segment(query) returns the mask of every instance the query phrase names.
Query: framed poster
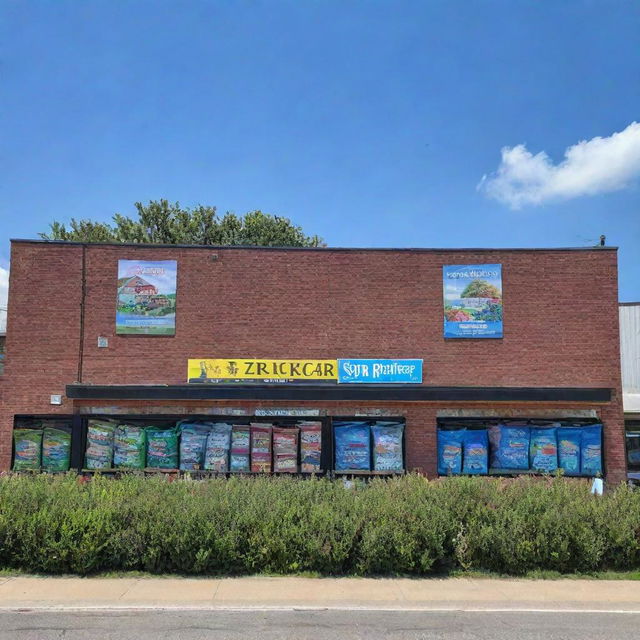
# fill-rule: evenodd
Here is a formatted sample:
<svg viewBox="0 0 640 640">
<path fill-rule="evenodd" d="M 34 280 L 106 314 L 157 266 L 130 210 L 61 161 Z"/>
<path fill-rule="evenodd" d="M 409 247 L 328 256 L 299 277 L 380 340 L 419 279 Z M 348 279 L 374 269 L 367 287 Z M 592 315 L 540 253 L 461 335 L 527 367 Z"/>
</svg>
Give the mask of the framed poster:
<svg viewBox="0 0 640 640">
<path fill-rule="evenodd" d="M 503 310 L 501 264 L 482 264 L 478 265 L 443 265 L 444 338 L 503 338 Z"/>
<path fill-rule="evenodd" d="M 175 319 L 177 280 L 177 261 L 173 260 L 156 261 L 118 260 L 118 271 L 116 321 L 116 334 L 175 335 Z"/>
</svg>

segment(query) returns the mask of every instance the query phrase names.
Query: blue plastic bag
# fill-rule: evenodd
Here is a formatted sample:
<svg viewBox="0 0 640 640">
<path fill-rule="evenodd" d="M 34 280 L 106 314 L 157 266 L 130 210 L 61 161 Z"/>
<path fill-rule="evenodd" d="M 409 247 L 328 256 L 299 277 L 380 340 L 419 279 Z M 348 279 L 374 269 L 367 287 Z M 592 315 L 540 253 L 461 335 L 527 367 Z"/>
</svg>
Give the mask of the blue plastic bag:
<svg viewBox="0 0 640 640">
<path fill-rule="evenodd" d="M 374 466 L 374 470 L 379 471 L 389 471 L 398 472 L 403 470 L 403 437 L 404 425 L 396 423 L 381 423 L 371 426 L 374 446 L 373 450 Z"/>
<path fill-rule="evenodd" d="M 335 469 L 339 471 L 358 470 L 371 470 L 370 461 L 371 456 L 370 439 L 370 428 L 366 423 L 356 422 L 351 423 L 334 423 L 335 445 Z"/>
<path fill-rule="evenodd" d="M 490 455 L 491 468 L 497 469 L 520 470 L 529 470 L 530 428 L 526 426 L 511 426 L 499 425 L 492 427 L 489 431 L 489 438 L 491 442 L 491 457 Z"/>
<path fill-rule="evenodd" d="M 462 474 L 488 474 L 488 434 L 486 429 L 479 429 L 477 430 L 469 430 L 464 432 L 463 443 L 463 463 Z"/>
<path fill-rule="evenodd" d="M 453 475 L 460 474 L 462 470 L 462 446 L 465 430 L 462 429 L 458 430 L 438 430 L 438 474 L 443 475 Z"/>
<path fill-rule="evenodd" d="M 558 457 L 557 430 L 554 426 L 550 428 L 531 428 L 530 451 L 531 469 L 538 471 L 549 473 L 555 472 L 558 467 Z"/>
<path fill-rule="evenodd" d="M 564 471 L 565 475 L 570 476 L 580 475 L 581 471 L 581 444 L 582 438 L 581 436 L 582 428 L 557 428 L 558 452 L 558 466 Z"/>
<path fill-rule="evenodd" d="M 582 440 L 581 445 L 581 471 L 582 475 L 593 476 L 602 472 L 602 425 L 596 425 L 589 427 L 585 427 L 581 429 Z"/>
</svg>

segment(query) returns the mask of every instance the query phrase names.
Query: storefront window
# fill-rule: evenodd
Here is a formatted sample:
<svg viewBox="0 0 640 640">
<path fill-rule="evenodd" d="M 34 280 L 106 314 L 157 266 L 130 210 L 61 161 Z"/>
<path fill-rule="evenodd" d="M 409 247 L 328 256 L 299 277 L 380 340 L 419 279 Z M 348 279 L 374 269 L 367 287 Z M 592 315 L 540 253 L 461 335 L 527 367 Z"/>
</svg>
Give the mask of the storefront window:
<svg viewBox="0 0 640 640">
<path fill-rule="evenodd" d="M 631 476 L 640 480 L 640 421 L 627 421 L 626 425 L 626 448 L 628 471 Z"/>
</svg>

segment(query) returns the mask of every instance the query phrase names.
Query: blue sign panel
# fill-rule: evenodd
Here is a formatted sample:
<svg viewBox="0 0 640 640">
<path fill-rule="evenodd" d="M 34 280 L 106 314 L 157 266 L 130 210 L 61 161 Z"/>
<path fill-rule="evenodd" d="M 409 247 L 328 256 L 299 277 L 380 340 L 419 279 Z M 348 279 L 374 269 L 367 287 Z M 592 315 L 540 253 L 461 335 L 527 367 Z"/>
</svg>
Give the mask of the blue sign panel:
<svg viewBox="0 0 640 640">
<path fill-rule="evenodd" d="M 338 359 L 338 383 L 409 383 L 418 384 L 422 382 L 422 368 L 423 360 L 419 359 Z"/>
<path fill-rule="evenodd" d="M 481 264 L 479 265 L 450 265 L 443 268 L 444 338 L 503 338 L 503 310 L 501 268 L 501 264 Z"/>
</svg>

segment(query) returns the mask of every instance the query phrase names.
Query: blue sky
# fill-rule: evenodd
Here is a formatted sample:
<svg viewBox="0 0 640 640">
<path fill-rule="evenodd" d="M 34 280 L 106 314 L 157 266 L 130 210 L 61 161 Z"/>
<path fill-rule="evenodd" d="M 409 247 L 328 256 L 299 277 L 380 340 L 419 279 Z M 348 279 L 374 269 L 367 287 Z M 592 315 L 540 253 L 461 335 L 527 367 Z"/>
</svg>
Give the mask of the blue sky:
<svg viewBox="0 0 640 640">
<path fill-rule="evenodd" d="M 114 212 L 133 213 L 133 201 L 166 198 L 186 205 L 209 204 L 239 213 L 257 209 L 286 216 L 334 246 L 473 247 L 583 246 L 596 243 L 601 233 L 620 248 L 620 299 L 640 301 L 640 129 L 629 126 L 640 119 L 640 4 L 634 1 L 443 0 L 387 1 L 312 0 L 196 1 L 3 1 L 0 13 L 2 155 L 0 267 L 8 267 L 9 237 L 34 237 L 52 221 L 80 217 L 108 220 Z M 605 141 L 575 147 L 561 166 L 566 149 L 599 136 Z"/>
</svg>

